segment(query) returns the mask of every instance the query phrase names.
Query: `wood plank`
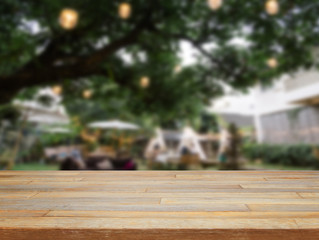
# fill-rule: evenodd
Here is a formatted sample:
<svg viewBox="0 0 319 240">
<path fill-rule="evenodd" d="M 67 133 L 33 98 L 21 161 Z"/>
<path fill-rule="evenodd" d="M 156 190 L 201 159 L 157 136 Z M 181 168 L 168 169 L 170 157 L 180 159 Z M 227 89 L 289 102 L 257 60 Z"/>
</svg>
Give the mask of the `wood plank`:
<svg viewBox="0 0 319 240">
<path fill-rule="evenodd" d="M 248 225 L 250 229 L 294 229 L 299 228 L 293 219 L 287 219 L 283 218 L 279 219 L 274 218 L 260 219 L 238 219 L 234 218 L 229 221 L 229 219 L 215 219 L 213 218 L 209 219 L 193 218 L 189 219 L 185 218 L 181 219 L 153 218 L 90 218 L 76 217 L 78 218 L 70 217 L 44 217 L 38 218 L 27 217 L 23 218 L 0 218 L 0 228 L 12 228 L 45 229 L 52 227 L 60 229 L 80 229 L 84 228 L 89 229 L 140 229 L 142 225 L 144 229 L 246 229 Z"/>
<path fill-rule="evenodd" d="M 80 172 L 76 171 L 8 171 L 4 170 L 6 171 L 1 171 L 1 176 L 21 176 L 26 175 L 33 176 L 37 175 L 42 176 L 73 176 L 81 174 Z"/>
<path fill-rule="evenodd" d="M 2 187 L 14 185 L 24 185 L 28 184 L 32 182 L 31 180 L 0 180 L 0 183 Z"/>
<path fill-rule="evenodd" d="M 319 202 L 319 193 L 308 193 L 298 192 L 299 195 L 303 198 L 316 198 Z"/>
<path fill-rule="evenodd" d="M 53 172 L 30 172 L 0 171 L 0 240 L 41 239 L 113 239 L 117 240 L 156 239 L 200 239 L 242 240 L 299 239 L 319 239 L 319 171 L 245 171 L 215 172 L 193 171 L 177 172 L 173 171 L 143 172 Z"/>
<path fill-rule="evenodd" d="M 248 204 L 249 209 L 252 211 L 264 211 L 273 212 L 282 211 L 280 212 L 286 211 L 293 212 L 297 211 L 308 212 L 319 212 L 319 205 L 318 203 L 316 204 Z"/>
<path fill-rule="evenodd" d="M 319 175 L 314 175 L 316 176 L 279 176 L 265 177 L 265 180 L 269 181 L 288 180 L 286 181 L 297 180 L 301 180 L 305 181 L 304 180 L 308 181 L 319 180 Z"/>
<path fill-rule="evenodd" d="M 192 197 L 201 198 L 230 198 L 228 197 L 237 198 L 242 198 L 246 199 L 253 198 L 260 198 L 283 199 L 298 199 L 302 197 L 295 192 L 272 192 L 264 193 L 236 192 L 200 192 L 195 195 L 192 193 L 168 192 L 157 193 L 155 192 L 131 193 L 120 192 L 116 193 L 104 191 L 94 192 L 78 191 L 76 192 L 41 192 L 31 197 L 36 199 L 43 198 L 71 198 L 75 199 L 80 198 L 116 198 L 114 197 L 122 198 L 126 197 L 143 198 L 147 197 L 166 198 L 188 198 Z M 317 194 L 315 193 L 307 193 L 310 194 Z M 11 193 L 14 194 L 20 194 L 18 193 Z M 6 193 L 10 195 L 10 192 Z"/>
<path fill-rule="evenodd" d="M 130 204 L 136 205 L 136 204 L 140 205 L 149 204 L 158 204 L 161 202 L 161 198 L 133 198 L 135 197 L 115 198 L 106 197 L 102 199 L 100 198 L 79 198 L 75 200 L 74 198 L 65 198 L 64 197 L 62 201 L 57 201 L 57 199 L 45 198 L 37 199 L 37 198 L 15 199 L 0 199 L 0 207 L 4 205 L 6 206 L 17 205 L 21 205 L 44 204 L 58 204 L 56 203 L 61 202 L 64 204 L 71 204 L 75 205 L 86 204 L 88 205 L 93 204 L 102 204 L 100 205 L 106 204 L 113 205 L 111 204 L 122 205 L 132 205 Z M 307 202 L 309 200 L 303 199 Z"/>
<path fill-rule="evenodd" d="M 19 199 L 30 198 L 38 193 L 39 192 L 33 191 L 26 191 L 28 192 L 22 191 L 15 192 L 11 191 L 6 192 L 4 191 L 0 191 L 0 200 L 3 199 L 10 199 L 15 198 Z"/>
<path fill-rule="evenodd" d="M 232 204 L 238 204 L 243 203 L 243 199 L 231 197 L 225 198 L 199 198 L 193 197 L 191 198 L 162 198 L 161 203 L 162 204 L 196 204 L 213 204 L 224 203 L 226 202 Z M 299 204 L 306 205 L 310 204 L 313 205 L 318 204 L 319 206 L 319 202 L 318 199 L 303 199 L 299 198 L 291 199 L 277 199 L 266 197 L 268 198 L 248 198 L 244 200 L 245 204 L 296 204 L 301 205 Z"/>
<path fill-rule="evenodd" d="M 252 183 L 250 184 L 240 184 L 241 187 L 245 189 L 250 188 L 276 188 L 293 189 L 297 189 L 301 188 L 302 189 L 319 189 L 319 183 L 307 183 L 285 184 L 258 184 Z"/>
<path fill-rule="evenodd" d="M 11 217 L 42 217 L 48 214 L 50 212 L 47 210 L 27 210 L 0 210 L 0 218 L 6 217 L 4 218 Z"/>
<path fill-rule="evenodd" d="M 299 228 L 304 229 L 319 229 L 319 218 L 305 218 L 307 219 L 302 218 L 299 218 L 295 219 L 295 221 Z"/>
<path fill-rule="evenodd" d="M 64 184 L 62 185 L 44 185 L 46 184 L 40 185 L 35 185 L 30 184 L 26 185 L 20 185 L 4 186 L 0 186 L 0 191 L 7 191 L 5 192 L 14 191 L 63 191 L 61 192 L 68 191 L 99 191 L 120 192 L 133 192 L 131 193 L 138 192 L 145 192 L 146 188 L 142 186 L 125 186 L 121 185 L 117 186 L 109 186 L 97 185 L 87 186 L 84 184 L 76 186 L 69 186 Z"/>
<path fill-rule="evenodd" d="M 239 212 L 225 211 L 221 212 L 217 211 L 211 212 L 155 212 L 126 211 L 62 211 L 54 210 L 49 212 L 44 216 L 49 217 L 93 217 L 116 218 L 189 218 L 202 218 L 200 219 L 209 218 L 248 218 L 252 219 L 261 218 L 294 218 L 292 219 L 301 218 L 319 218 L 319 212 L 255 212 L 247 211 Z"/>
<path fill-rule="evenodd" d="M 301 193 L 306 192 L 315 193 L 319 193 L 319 189 L 317 188 L 306 187 L 304 188 L 270 188 L 272 187 L 264 188 L 242 188 L 238 187 L 232 188 L 231 187 L 227 188 L 212 188 L 208 189 L 202 188 L 170 188 L 172 189 L 165 188 L 151 187 L 153 188 L 148 188 L 147 187 L 146 192 L 151 193 L 190 193 L 197 193 L 195 194 L 202 193 L 265 193 L 263 194 L 270 193 L 275 193 L 292 192 L 296 192 Z"/>
<path fill-rule="evenodd" d="M 129 204 L 127 203 L 123 204 L 117 203 L 100 202 L 78 203 L 71 203 L 57 202 L 55 203 L 20 203 L 6 204 L 0 205 L 0 210 L 53 210 L 51 209 L 60 210 L 68 210 L 79 211 L 83 210 L 102 211 L 139 211 L 143 212 L 146 211 L 169 212 L 173 211 L 174 212 L 180 211 L 180 212 L 217 211 L 250 211 L 245 204 L 217 204 L 213 205 L 209 204 L 195 205 L 191 204 L 179 205 L 171 205 L 149 204 L 139 204 L 135 203 Z"/>
</svg>

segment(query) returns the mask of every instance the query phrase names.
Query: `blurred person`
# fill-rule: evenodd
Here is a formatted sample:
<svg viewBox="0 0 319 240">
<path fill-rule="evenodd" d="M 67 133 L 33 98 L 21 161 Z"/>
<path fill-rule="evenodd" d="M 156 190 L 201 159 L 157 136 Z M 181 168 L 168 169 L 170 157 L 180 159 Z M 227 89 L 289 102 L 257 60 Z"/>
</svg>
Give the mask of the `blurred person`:
<svg viewBox="0 0 319 240">
<path fill-rule="evenodd" d="M 86 170 L 87 168 L 86 164 L 83 159 L 79 151 L 77 150 L 73 150 L 70 156 L 65 158 L 61 164 L 60 169 L 61 170 Z"/>
<path fill-rule="evenodd" d="M 219 142 L 218 155 L 218 160 L 221 165 L 221 168 L 223 168 L 227 161 L 227 151 L 229 147 L 230 141 L 230 135 L 227 129 L 223 128 L 222 128 L 220 132 Z"/>
<path fill-rule="evenodd" d="M 73 157 L 75 161 L 76 161 L 80 168 L 81 169 L 85 169 L 86 167 L 85 161 L 84 161 L 80 152 L 80 151 L 75 149 L 75 151 L 74 149 L 71 153 L 71 157 Z"/>
<path fill-rule="evenodd" d="M 185 146 L 182 146 L 181 151 L 181 156 L 189 155 L 191 152 L 188 146 L 187 145 L 183 145 Z"/>
<path fill-rule="evenodd" d="M 157 163 L 158 161 L 158 160 L 162 160 L 158 158 L 159 155 L 162 151 L 160 146 L 159 143 L 154 143 L 153 147 L 151 151 L 149 151 L 147 158 L 148 159 L 147 164 L 148 169 L 153 169 L 153 163 Z M 162 161 L 159 161 L 159 163 L 160 162 Z"/>
<path fill-rule="evenodd" d="M 182 170 L 199 170 L 201 167 L 199 155 L 197 151 L 194 143 L 192 140 L 188 140 L 185 145 L 182 146 L 180 151 L 181 155 L 179 166 L 179 169 Z"/>
<path fill-rule="evenodd" d="M 239 168 L 239 162 L 238 164 L 240 146 L 242 141 L 242 138 L 240 134 L 236 125 L 237 124 L 231 123 L 229 126 L 228 131 L 230 135 L 229 142 L 229 146 L 227 150 L 227 157 L 229 160 L 228 165 L 228 169 L 234 170 L 238 170 Z"/>
<path fill-rule="evenodd" d="M 113 160 L 112 163 L 114 170 L 123 170 L 128 171 L 133 170 L 137 170 L 137 165 L 134 160 L 129 153 L 130 152 L 124 151 L 126 150 L 122 150 L 117 153 L 116 159 Z"/>
</svg>

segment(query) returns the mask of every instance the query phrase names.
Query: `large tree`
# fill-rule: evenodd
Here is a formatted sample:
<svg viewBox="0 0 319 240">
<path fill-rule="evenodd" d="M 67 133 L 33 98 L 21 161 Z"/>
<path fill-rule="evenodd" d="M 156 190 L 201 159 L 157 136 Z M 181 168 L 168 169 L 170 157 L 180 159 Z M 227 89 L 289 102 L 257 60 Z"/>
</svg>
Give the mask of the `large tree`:
<svg viewBox="0 0 319 240">
<path fill-rule="evenodd" d="M 319 0 L 308 1 L 302 0 L 280 0 L 280 12 L 275 15 L 268 15 L 264 8 L 265 2 L 261 0 L 224 0 L 221 8 L 215 11 L 208 8 L 206 0 L 126 0 L 133 7 L 130 19 L 123 20 L 118 15 L 118 8 L 122 1 L 116 0 L 109 1 L 103 0 L 1 0 L 0 7 L 0 103 L 9 102 L 21 89 L 39 86 L 44 86 L 65 83 L 68 87 L 64 88 L 70 96 L 76 92 L 74 86 L 81 86 L 87 84 L 92 87 L 103 97 L 103 83 L 114 83 L 124 91 L 130 91 L 125 97 L 130 96 L 132 100 L 127 102 L 134 110 L 143 109 L 139 104 L 146 102 L 149 111 L 162 108 L 179 109 L 178 99 L 203 102 L 221 92 L 216 81 L 222 80 L 237 88 L 244 88 L 252 85 L 257 81 L 268 82 L 283 73 L 294 71 L 300 67 L 311 67 L 315 62 L 315 57 L 312 53 L 318 42 L 319 36 L 319 24 L 318 20 Z M 174 74 L 174 68 L 180 61 L 178 56 L 181 41 L 188 41 L 198 52 L 198 63 L 186 68 L 179 74 Z M 80 14 L 77 26 L 71 30 L 65 30 L 58 24 L 59 13 L 65 8 L 72 8 Z M 151 80 L 151 84 L 147 91 L 141 91 L 138 84 L 141 76 L 148 76 Z M 269 58 L 275 58 L 279 65 L 275 68 L 268 67 L 266 63 Z M 238 46 L 231 43 L 239 39 L 246 43 L 246 47 Z M 187 101 L 182 111 L 188 111 Z M 129 56 L 131 61 L 124 60 Z"/>
</svg>

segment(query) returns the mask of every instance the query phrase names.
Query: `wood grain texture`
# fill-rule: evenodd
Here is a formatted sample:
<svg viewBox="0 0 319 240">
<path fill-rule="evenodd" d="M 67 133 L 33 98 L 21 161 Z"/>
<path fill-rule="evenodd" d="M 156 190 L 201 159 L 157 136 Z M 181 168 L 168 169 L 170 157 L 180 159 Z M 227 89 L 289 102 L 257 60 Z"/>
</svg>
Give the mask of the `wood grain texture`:
<svg viewBox="0 0 319 240">
<path fill-rule="evenodd" d="M 319 172 L 311 171 L 295 171 L 205 172 L 201 171 L 173 172 L 52 172 L 32 172 L 0 171 L 0 240 L 41 239 L 55 240 L 62 239 L 103 239 L 126 240 L 149 239 L 156 240 L 195 239 L 246 240 L 259 239 L 276 240 L 319 239 Z"/>
</svg>

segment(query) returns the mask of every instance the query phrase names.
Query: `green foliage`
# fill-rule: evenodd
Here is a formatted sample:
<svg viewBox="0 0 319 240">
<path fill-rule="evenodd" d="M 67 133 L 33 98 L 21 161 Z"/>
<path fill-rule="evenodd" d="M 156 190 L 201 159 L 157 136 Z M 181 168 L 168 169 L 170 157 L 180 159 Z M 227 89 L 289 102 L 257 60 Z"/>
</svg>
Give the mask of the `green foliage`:
<svg viewBox="0 0 319 240">
<path fill-rule="evenodd" d="M 128 0 L 132 7 L 132 16 L 126 20 L 120 19 L 118 15 L 118 5 L 124 1 L 86 0 L 1 0 L 0 12 L 0 102 L 7 102 L 22 89 L 62 84 L 64 88 L 65 103 L 72 114 L 77 109 L 82 109 L 81 114 L 84 122 L 93 119 L 117 118 L 132 119 L 146 116 L 157 124 L 168 126 L 177 125 L 175 118 L 194 119 L 202 110 L 208 100 L 222 94 L 219 82 L 221 80 L 236 88 L 244 90 L 258 82 L 269 84 L 275 78 L 284 73 L 296 71 L 300 67 L 310 68 L 316 65 L 316 60 L 313 55 L 313 48 L 317 46 L 319 37 L 318 18 L 319 0 L 308 1 L 302 0 L 280 0 L 280 14 L 273 16 L 268 15 L 264 9 L 264 0 L 226 0 L 217 12 L 208 8 L 206 0 L 175 0 L 171 1 L 149 0 Z M 181 62 L 179 54 L 181 42 L 189 42 L 198 52 L 198 62 L 185 68 L 179 74 L 174 73 L 174 67 Z M 79 14 L 79 22 L 74 30 L 66 30 L 60 27 L 58 20 L 60 12 L 65 8 L 75 9 Z M 88 102 L 81 100 L 83 90 L 88 88 L 94 91 L 94 97 Z M 139 85 L 139 79 L 143 76 L 148 76 L 151 80 L 150 88 L 142 89 Z M 274 56 L 280 64 L 277 68 L 268 68 L 265 61 Z M 237 37 L 248 43 L 248 48 L 229 43 Z M 31 90 L 20 94 L 26 97 L 30 95 Z M 218 47 L 210 47 L 214 43 Z"/>
<path fill-rule="evenodd" d="M 19 150 L 18 155 L 16 158 L 18 162 L 24 162 L 22 163 L 31 162 L 36 162 L 43 158 L 44 154 L 44 146 L 40 141 L 36 141 L 31 147 L 27 148 L 20 148 L 20 152 Z"/>
<path fill-rule="evenodd" d="M 42 142 L 44 146 L 52 146 L 50 147 L 66 144 L 69 142 L 71 136 L 68 134 L 45 134 L 41 136 L 41 142 Z"/>
<path fill-rule="evenodd" d="M 313 152 L 314 146 L 310 145 L 303 144 L 297 145 L 278 145 L 256 144 L 247 144 L 243 146 L 242 151 L 245 157 L 252 161 L 257 159 L 261 159 L 264 163 L 269 164 L 280 164 L 286 166 L 297 166 L 308 167 L 310 166 L 318 168 L 319 166 L 319 159 L 316 158 Z"/>
<path fill-rule="evenodd" d="M 192 69 L 186 69 L 178 76 L 171 77 L 171 73 L 172 69 L 167 69 L 167 76 L 162 78 L 161 81 L 156 81 L 156 77 L 149 75 L 151 82 L 148 88 L 144 89 L 139 86 L 139 82 L 141 74 L 137 74 L 137 78 L 130 79 L 130 75 L 134 76 L 133 73 L 123 78 L 128 79 L 125 85 L 130 87 L 125 88 L 121 87 L 118 83 L 110 78 L 106 79 L 102 77 L 94 77 L 92 81 L 85 80 L 74 82 L 69 82 L 63 88 L 69 93 L 64 96 L 64 103 L 67 109 L 70 114 L 79 116 L 82 122 L 86 123 L 92 121 L 118 118 L 128 121 L 134 121 L 142 125 L 146 125 L 141 119 L 151 120 L 152 125 L 161 125 L 165 127 L 176 127 L 182 119 L 186 119 L 190 121 L 200 115 L 203 110 L 203 102 L 208 100 L 205 91 L 210 92 L 209 96 L 220 95 L 221 90 L 210 89 L 204 90 L 205 86 L 201 85 L 199 81 L 195 79 L 195 74 Z M 84 88 L 89 89 L 93 89 L 93 95 L 91 99 L 84 99 L 80 97 Z"/>
<path fill-rule="evenodd" d="M 40 139 L 41 142 L 43 146 L 51 146 L 49 147 L 62 145 L 75 144 L 78 140 L 79 142 L 79 135 L 81 128 L 80 126 L 76 126 L 73 122 L 73 124 L 70 124 L 67 129 L 71 131 L 68 133 L 45 133 L 41 134 Z"/>
<path fill-rule="evenodd" d="M 218 132 L 218 125 L 217 118 L 214 114 L 210 114 L 206 112 L 203 112 L 201 115 L 201 122 L 199 130 L 199 132 L 203 133 L 212 132 Z"/>
<path fill-rule="evenodd" d="M 20 113 L 17 108 L 11 105 L 11 104 L 8 104 L 0 106 L 0 124 L 2 120 L 8 120 L 12 122 L 13 121 L 15 121 L 19 118 L 20 114 Z"/>
</svg>

